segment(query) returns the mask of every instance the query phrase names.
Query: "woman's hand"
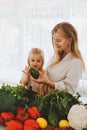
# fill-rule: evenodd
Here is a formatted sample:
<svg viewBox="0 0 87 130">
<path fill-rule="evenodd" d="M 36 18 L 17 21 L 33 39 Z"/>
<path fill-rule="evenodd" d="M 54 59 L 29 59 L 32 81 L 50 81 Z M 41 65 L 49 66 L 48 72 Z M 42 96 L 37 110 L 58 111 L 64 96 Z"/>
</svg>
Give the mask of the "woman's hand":
<svg viewBox="0 0 87 130">
<path fill-rule="evenodd" d="M 38 79 L 34 79 L 31 75 L 30 79 L 31 77 L 31 81 L 32 80 L 40 84 L 45 84 L 49 86 L 54 89 L 55 89 L 55 83 L 51 81 L 46 77 L 42 74 L 43 73 L 39 71 L 40 76 L 39 77 Z"/>
<path fill-rule="evenodd" d="M 39 73 L 40 74 L 38 79 L 34 79 L 31 75 L 30 79 L 31 77 L 31 81 L 32 80 L 36 82 L 42 84 L 40 83 L 44 84 L 47 84 L 47 76 L 46 78 L 44 74 L 43 76 L 43 74 L 40 70 Z"/>
</svg>

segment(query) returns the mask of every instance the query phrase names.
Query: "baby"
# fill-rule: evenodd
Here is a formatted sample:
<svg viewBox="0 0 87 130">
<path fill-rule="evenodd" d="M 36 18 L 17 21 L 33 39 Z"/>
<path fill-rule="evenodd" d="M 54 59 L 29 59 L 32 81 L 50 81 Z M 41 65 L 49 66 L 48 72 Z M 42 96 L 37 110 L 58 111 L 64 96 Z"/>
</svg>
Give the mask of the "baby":
<svg viewBox="0 0 87 130">
<path fill-rule="evenodd" d="M 25 86 L 26 89 L 29 89 L 30 86 L 32 86 L 32 90 L 38 94 L 40 94 L 42 96 L 48 93 L 48 89 L 47 85 L 40 83 L 40 84 L 33 81 L 29 72 L 30 68 L 32 67 L 39 71 L 41 73 L 47 78 L 48 78 L 46 71 L 43 69 L 44 59 L 44 55 L 42 50 L 38 48 L 32 48 L 29 53 L 28 58 L 28 64 L 23 71 L 23 75 L 20 81 L 21 84 Z"/>
</svg>

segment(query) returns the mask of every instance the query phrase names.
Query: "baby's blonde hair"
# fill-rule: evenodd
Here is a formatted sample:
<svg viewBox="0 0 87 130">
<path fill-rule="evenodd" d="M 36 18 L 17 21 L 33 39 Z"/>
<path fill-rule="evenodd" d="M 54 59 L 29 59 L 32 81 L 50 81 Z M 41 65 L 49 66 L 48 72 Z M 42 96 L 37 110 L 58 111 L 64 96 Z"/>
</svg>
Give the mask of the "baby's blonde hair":
<svg viewBox="0 0 87 130">
<path fill-rule="evenodd" d="M 27 61 L 29 65 L 29 60 L 31 55 L 34 54 L 39 54 L 41 56 L 42 60 L 43 64 L 42 62 L 42 66 L 43 68 L 44 60 L 44 54 L 42 50 L 38 48 L 32 48 L 29 53 L 28 57 L 28 61 Z"/>
</svg>

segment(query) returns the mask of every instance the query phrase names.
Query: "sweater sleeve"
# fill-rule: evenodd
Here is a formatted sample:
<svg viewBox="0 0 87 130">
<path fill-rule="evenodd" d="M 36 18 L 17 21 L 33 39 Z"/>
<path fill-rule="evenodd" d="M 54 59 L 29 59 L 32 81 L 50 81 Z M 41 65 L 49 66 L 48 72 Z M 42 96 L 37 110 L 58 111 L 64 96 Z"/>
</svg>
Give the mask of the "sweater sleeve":
<svg viewBox="0 0 87 130">
<path fill-rule="evenodd" d="M 81 61 L 80 60 L 76 60 L 70 65 L 72 66 L 70 66 L 65 78 L 62 80 L 55 83 L 55 89 L 64 90 L 68 91 L 69 93 L 74 94 L 77 88 L 80 77 L 81 79 L 83 69 L 83 65 Z"/>
</svg>

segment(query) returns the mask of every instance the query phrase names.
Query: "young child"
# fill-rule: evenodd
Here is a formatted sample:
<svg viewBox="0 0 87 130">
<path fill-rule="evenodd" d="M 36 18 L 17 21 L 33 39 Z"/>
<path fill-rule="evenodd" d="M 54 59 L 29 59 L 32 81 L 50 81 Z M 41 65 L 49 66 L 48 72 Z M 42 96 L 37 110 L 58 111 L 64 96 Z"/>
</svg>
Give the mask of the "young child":
<svg viewBox="0 0 87 130">
<path fill-rule="evenodd" d="M 46 71 L 43 69 L 44 59 L 44 55 L 42 50 L 38 48 L 32 48 L 29 53 L 28 57 L 28 61 L 26 62 L 28 62 L 28 66 L 25 66 L 25 69 L 23 71 L 23 75 L 20 81 L 21 84 L 25 86 L 26 89 L 29 89 L 30 86 L 32 86 L 32 89 L 35 93 L 36 91 L 38 95 L 39 94 L 43 96 L 43 95 L 47 94 L 48 91 L 47 86 L 47 85 L 40 83 L 41 84 L 34 82 L 31 78 L 31 76 L 29 72 L 30 67 L 32 67 L 36 69 L 41 73 L 47 78 L 48 78 L 47 75 Z"/>
</svg>

